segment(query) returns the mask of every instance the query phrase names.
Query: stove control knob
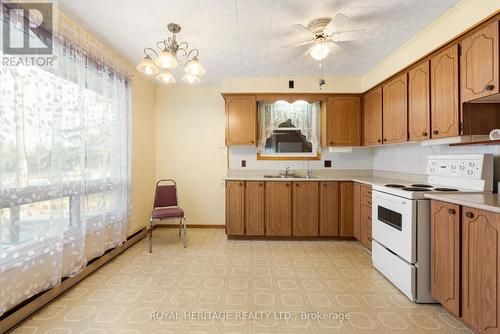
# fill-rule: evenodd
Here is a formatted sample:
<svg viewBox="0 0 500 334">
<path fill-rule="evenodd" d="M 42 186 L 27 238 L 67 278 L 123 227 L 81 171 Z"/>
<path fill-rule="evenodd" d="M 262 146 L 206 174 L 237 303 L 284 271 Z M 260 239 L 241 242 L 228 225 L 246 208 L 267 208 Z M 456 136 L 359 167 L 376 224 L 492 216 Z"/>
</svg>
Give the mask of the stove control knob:
<svg viewBox="0 0 500 334">
<path fill-rule="evenodd" d="M 473 171 L 472 170 L 468 170 L 467 173 L 468 175 L 472 175 L 473 173 Z"/>
<path fill-rule="evenodd" d="M 469 162 L 469 167 L 474 167 L 475 165 L 475 163 L 473 162 Z"/>
</svg>

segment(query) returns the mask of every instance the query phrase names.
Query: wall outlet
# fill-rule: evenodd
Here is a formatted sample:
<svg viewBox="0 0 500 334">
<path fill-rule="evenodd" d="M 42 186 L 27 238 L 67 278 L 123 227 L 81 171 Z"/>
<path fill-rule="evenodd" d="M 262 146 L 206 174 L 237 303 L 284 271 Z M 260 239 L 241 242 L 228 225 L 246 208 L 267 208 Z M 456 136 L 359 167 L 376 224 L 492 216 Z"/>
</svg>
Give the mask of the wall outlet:
<svg viewBox="0 0 500 334">
<path fill-rule="evenodd" d="M 327 168 L 331 168 L 332 165 L 331 160 L 324 160 L 324 167 Z"/>
<path fill-rule="evenodd" d="M 289 89 L 294 89 L 294 80 L 289 80 L 288 86 L 289 84 Z"/>
<path fill-rule="evenodd" d="M 241 167 L 246 167 L 246 160 L 241 160 Z"/>
</svg>

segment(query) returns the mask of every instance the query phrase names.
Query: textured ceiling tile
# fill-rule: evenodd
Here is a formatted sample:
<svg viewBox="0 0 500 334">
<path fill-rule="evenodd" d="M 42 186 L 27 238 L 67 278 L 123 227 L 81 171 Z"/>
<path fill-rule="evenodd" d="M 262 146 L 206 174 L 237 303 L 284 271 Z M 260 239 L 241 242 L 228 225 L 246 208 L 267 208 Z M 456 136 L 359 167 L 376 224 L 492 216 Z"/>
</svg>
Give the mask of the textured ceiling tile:
<svg viewBox="0 0 500 334">
<path fill-rule="evenodd" d="M 200 58 L 208 73 L 204 80 L 215 82 L 226 76 L 259 75 L 305 75 L 320 76 L 319 64 L 306 53 L 310 46 L 282 48 L 287 44 L 310 39 L 310 35 L 299 33 L 291 28 L 292 24 L 300 23 L 306 25 L 311 19 L 324 16 L 332 17 L 341 12 L 351 17 L 351 29 L 364 29 L 356 35 L 356 40 L 339 43 L 340 49 L 330 54 L 323 62 L 323 75 L 360 75 L 369 70 L 458 2 L 458 0 L 181 0 L 151 0 L 140 2 L 133 0 L 60 0 L 59 3 L 64 11 L 136 64 L 143 56 L 143 48 L 169 36 L 166 27 L 169 22 L 179 23 L 183 28 L 177 40 L 188 42 L 191 47 L 200 49 Z M 182 75 L 184 69 L 180 68 L 175 71 L 176 75 Z"/>
</svg>

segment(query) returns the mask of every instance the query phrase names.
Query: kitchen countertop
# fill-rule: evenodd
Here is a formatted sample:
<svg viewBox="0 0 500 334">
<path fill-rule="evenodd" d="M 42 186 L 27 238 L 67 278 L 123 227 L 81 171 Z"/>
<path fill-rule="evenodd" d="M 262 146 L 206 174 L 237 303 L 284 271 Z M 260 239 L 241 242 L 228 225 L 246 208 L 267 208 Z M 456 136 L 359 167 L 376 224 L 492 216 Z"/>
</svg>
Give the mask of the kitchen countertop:
<svg viewBox="0 0 500 334">
<path fill-rule="evenodd" d="M 370 185 L 384 185 L 390 183 L 407 183 L 410 181 L 402 176 L 399 178 L 376 175 L 355 175 L 358 173 L 348 174 L 343 174 L 339 175 L 332 174 L 330 175 L 318 175 L 313 178 L 307 178 L 303 177 L 299 178 L 264 178 L 264 174 L 256 175 L 229 175 L 224 178 L 224 180 L 242 181 L 256 181 L 279 182 L 300 182 L 337 181 L 352 181 Z M 423 180 L 417 176 L 415 180 L 411 180 L 410 182 L 423 182 Z M 272 175 L 277 173 L 266 173 Z"/>
<path fill-rule="evenodd" d="M 452 193 L 454 194 L 446 193 L 431 193 L 423 195 L 427 198 L 451 203 L 459 205 L 467 206 L 497 213 L 500 213 L 500 198 L 499 194 L 495 193 Z"/>
</svg>

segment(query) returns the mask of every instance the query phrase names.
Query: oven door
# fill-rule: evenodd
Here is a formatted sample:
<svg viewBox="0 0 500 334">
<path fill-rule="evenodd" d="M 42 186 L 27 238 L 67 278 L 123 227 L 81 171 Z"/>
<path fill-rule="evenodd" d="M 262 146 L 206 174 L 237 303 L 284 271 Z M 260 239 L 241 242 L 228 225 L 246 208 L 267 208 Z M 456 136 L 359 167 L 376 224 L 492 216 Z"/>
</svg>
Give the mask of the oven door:
<svg viewBox="0 0 500 334">
<path fill-rule="evenodd" d="M 406 261 L 413 264 L 416 262 L 416 233 L 417 213 L 416 200 L 411 200 L 377 191 L 373 191 L 372 200 L 372 237 L 383 246 L 402 258 Z"/>
</svg>

